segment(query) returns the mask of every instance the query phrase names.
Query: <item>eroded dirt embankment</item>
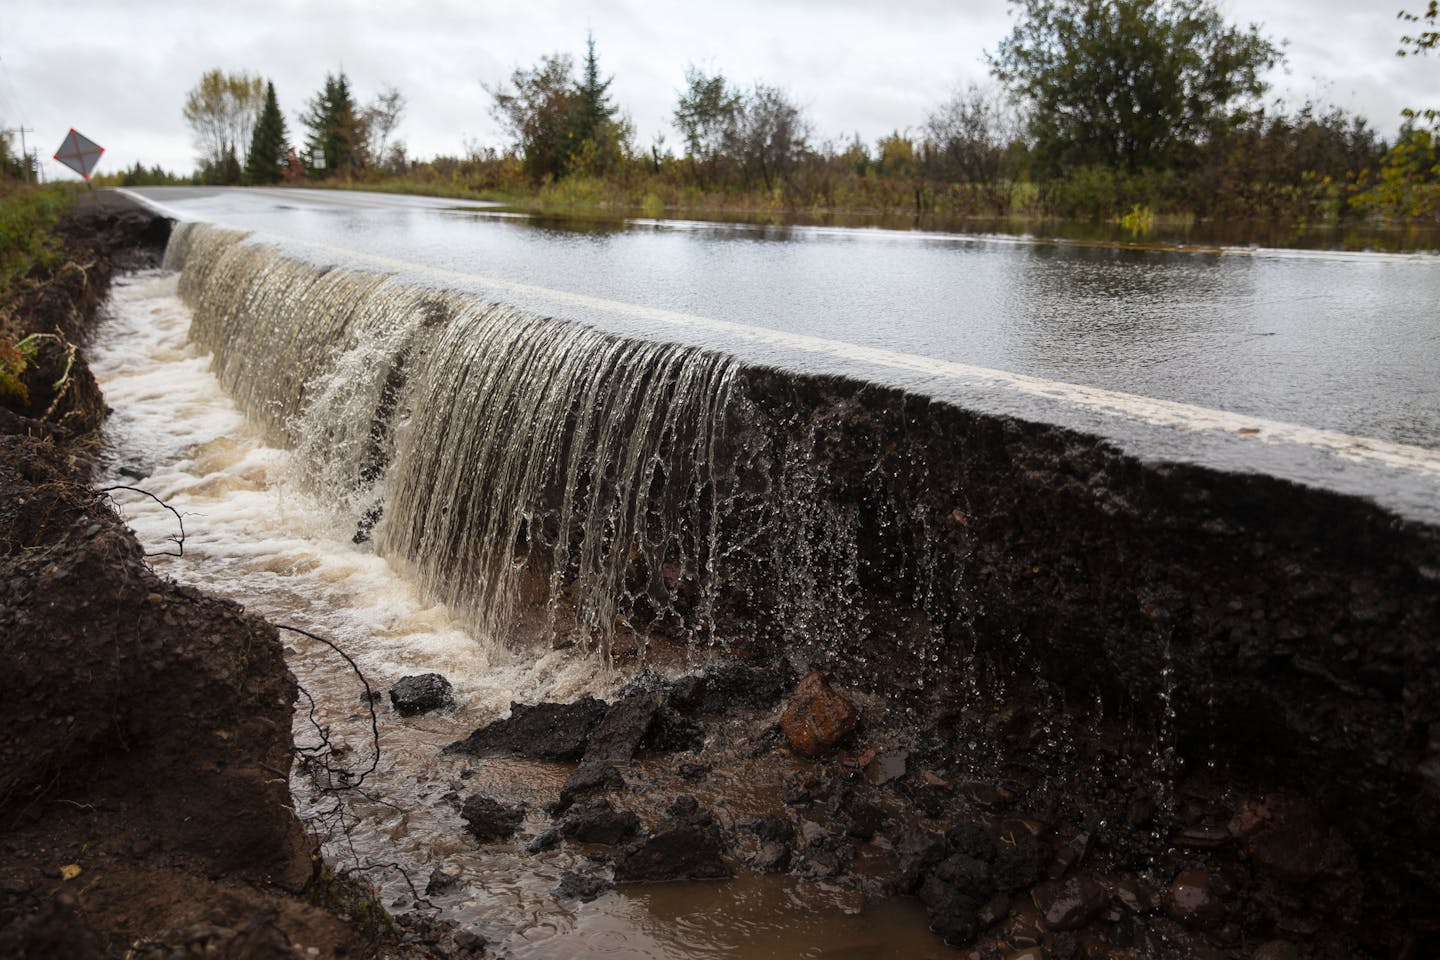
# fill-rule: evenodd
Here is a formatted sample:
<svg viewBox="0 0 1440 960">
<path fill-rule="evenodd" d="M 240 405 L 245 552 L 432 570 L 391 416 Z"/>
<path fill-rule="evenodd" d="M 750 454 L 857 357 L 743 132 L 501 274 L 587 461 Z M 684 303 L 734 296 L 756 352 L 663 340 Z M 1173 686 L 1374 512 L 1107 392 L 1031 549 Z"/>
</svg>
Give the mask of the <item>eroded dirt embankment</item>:
<svg viewBox="0 0 1440 960">
<path fill-rule="evenodd" d="M 803 458 L 823 481 L 807 490 L 812 503 L 853 518 L 857 554 L 845 562 L 857 573 L 848 629 L 800 656 L 857 687 L 882 692 L 912 715 L 957 778 L 987 776 L 1030 795 L 1013 806 L 1041 821 L 1067 820 L 1087 837 L 1087 857 L 1146 860 L 1163 882 L 1195 869 L 1230 888 L 1227 921 L 1204 917 L 1196 926 L 1313 941 L 1318 955 L 1421 956 L 1436 945 L 1429 912 L 1440 872 L 1440 531 L 1360 500 L 1266 477 L 1139 461 L 1102 442 L 1057 428 L 992 417 L 854 382 L 752 371 L 746 387 L 769 419 L 751 432 L 771 438 L 756 466 Z M 752 611 L 780 605 L 785 571 L 760 564 L 751 583 L 733 585 L 719 615 L 741 625 L 760 651 L 795 648 Z M 1305 863 L 1269 870 L 1242 835 L 1246 822 L 1273 808 L 1291 811 L 1287 854 Z"/>
<path fill-rule="evenodd" d="M 7 683 L 0 705 L 0 956 L 20 958 L 167 957 L 175 954 L 259 958 L 362 955 L 434 956 L 420 947 L 386 948 L 393 935 L 364 935 L 339 913 L 313 905 L 340 889 L 323 872 L 290 800 L 291 720 L 296 687 L 274 627 L 237 606 L 158 578 L 106 496 L 87 482 L 105 407 L 79 347 L 107 292 L 112 270 L 158 264 L 170 224 L 111 193 L 86 196 L 61 223 L 67 263 L 51 276 L 32 276 L 6 311 L 4 336 L 45 333 L 44 346 L 25 373 L 28 397 L 0 409 L 0 671 Z M 341 901 L 364 904 L 346 891 Z"/>
</svg>

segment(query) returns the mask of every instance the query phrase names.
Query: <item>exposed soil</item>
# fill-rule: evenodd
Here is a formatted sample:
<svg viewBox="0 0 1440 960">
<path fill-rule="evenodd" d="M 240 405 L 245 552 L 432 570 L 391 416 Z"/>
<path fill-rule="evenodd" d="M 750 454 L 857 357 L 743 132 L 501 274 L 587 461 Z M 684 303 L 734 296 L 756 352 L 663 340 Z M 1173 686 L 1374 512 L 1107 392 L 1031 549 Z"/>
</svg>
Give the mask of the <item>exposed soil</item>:
<svg viewBox="0 0 1440 960">
<path fill-rule="evenodd" d="M 8 336 L 40 331 L 53 337 L 29 373 L 30 403 L 0 410 L 0 674 L 8 679 L 0 705 L 0 956 L 46 958 L 213 956 L 259 958 L 310 956 L 479 956 L 479 949 L 457 949 L 442 924 L 402 932 L 360 891 L 328 874 L 291 805 L 287 779 L 292 760 L 291 717 L 297 690 L 274 627 L 236 606 L 158 578 L 105 494 L 88 485 L 90 456 L 105 409 L 79 345 L 107 291 L 113 269 L 157 264 L 170 224 L 110 193 L 85 196 L 60 226 L 69 262 L 51 277 L 33 276 L 5 313 Z"/>
<path fill-rule="evenodd" d="M 699 678 L 725 694 L 707 701 L 693 697 L 695 676 L 673 682 L 642 676 L 609 707 L 604 724 L 623 716 L 640 733 L 619 756 L 599 737 L 594 700 L 528 706 L 452 745 L 450 754 L 549 757 L 538 736 L 516 737 L 517 724 L 573 741 L 571 756 L 585 755 L 547 810 L 553 825 L 511 840 L 519 814 L 502 831 L 475 835 L 480 844 L 511 843 L 540 858 L 562 843 L 585 852 L 587 866 L 563 877 L 559 896 L 585 900 L 626 882 L 714 879 L 751 874 L 787 874 L 828 910 L 860 915 L 878 898 L 913 895 L 925 910 L 932 930 L 973 960 L 1112 958 L 1278 958 L 1429 957 L 1440 944 L 1425 894 L 1424 853 L 1378 864 L 1355 825 L 1370 814 L 1339 816 L 1286 781 L 1232 780 L 1229 767 L 1169 773 L 1134 760 L 1154 747 L 1145 733 L 1126 723 L 1066 716 L 1022 685 L 972 732 L 999 761 L 959 759 L 943 733 L 888 708 L 885 699 L 836 690 L 831 695 L 853 700 L 866 723 L 812 761 L 810 731 L 787 731 L 784 718 L 813 698 L 813 676 L 795 685 L 788 703 L 759 708 L 746 695 L 784 675 L 783 664 L 753 670 L 717 664 Z M 704 731 L 677 754 L 667 754 L 653 733 L 668 710 Z M 474 793 L 464 802 L 467 811 L 499 807 Z M 747 784 L 743 801 L 723 782 L 736 775 Z M 448 800 L 458 804 L 466 787 L 462 778 Z M 606 761 L 588 759 L 598 743 Z M 449 888 L 432 891 L 442 903 Z"/>
</svg>

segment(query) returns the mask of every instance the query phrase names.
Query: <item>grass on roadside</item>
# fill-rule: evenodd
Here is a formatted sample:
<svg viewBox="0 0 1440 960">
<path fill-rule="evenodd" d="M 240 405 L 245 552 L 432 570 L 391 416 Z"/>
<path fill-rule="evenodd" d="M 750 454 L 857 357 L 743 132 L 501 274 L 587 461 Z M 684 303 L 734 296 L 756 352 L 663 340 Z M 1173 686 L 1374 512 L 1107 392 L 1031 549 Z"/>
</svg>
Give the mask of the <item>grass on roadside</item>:
<svg viewBox="0 0 1440 960">
<path fill-rule="evenodd" d="M 78 196 L 74 185 L 54 184 L 40 186 L 11 182 L 0 182 L 0 304 L 8 303 L 20 281 L 36 269 L 53 269 L 59 266 L 62 258 L 61 245 L 54 228 L 61 214 Z"/>
</svg>

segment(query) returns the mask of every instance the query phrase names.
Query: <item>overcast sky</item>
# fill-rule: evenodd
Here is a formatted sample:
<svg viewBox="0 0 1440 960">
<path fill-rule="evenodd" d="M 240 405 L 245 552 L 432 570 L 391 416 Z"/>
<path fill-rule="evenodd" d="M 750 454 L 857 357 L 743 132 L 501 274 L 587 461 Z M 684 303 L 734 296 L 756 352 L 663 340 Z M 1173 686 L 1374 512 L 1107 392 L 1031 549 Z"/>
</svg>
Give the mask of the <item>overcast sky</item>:
<svg viewBox="0 0 1440 960">
<path fill-rule="evenodd" d="M 663 133 L 669 146 L 679 141 L 669 120 L 689 62 L 745 84 L 760 80 L 782 87 L 807 110 L 819 139 L 844 139 L 857 132 L 869 143 L 892 130 L 918 129 L 934 106 L 959 84 L 988 78 L 984 57 L 1006 35 L 1010 21 L 1005 0 L 733 0 L 695 4 L 610 0 L 585 4 L 548 0 L 348 0 L 212 2 L 185 0 L 9 0 L 0 11 L 0 125 L 33 127 L 26 142 L 39 147 L 49 179 L 68 174 L 50 158 L 71 126 L 107 148 L 100 169 L 113 171 L 140 162 L 189 173 L 197 157 L 180 109 L 186 93 L 209 68 L 258 73 L 274 81 L 292 139 L 302 139 L 297 117 L 331 71 L 343 68 L 362 104 L 386 86 L 398 86 L 409 102 L 398 133 L 415 158 L 462 153 L 466 142 L 500 146 L 505 142 L 484 88 L 555 50 L 583 56 L 586 31 L 593 30 L 603 72 L 614 76 L 613 99 L 631 118 L 642 146 Z M 1347 0 L 1226 0 L 1220 6 L 1234 22 L 1258 22 L 1271 38 L 1287 41 L 1288 64 L 1271 77 L 1274 92 L 1296 103 L 1310 96 L 1362 113 L 1386 136 L 1395 132 L 1402 106 L 1440 101 L 1440 58 L 1395 58 L 1401 26 L 1392 15 L 1405 0 L 1383 0 L 1379 6 Z"/>
</svg>

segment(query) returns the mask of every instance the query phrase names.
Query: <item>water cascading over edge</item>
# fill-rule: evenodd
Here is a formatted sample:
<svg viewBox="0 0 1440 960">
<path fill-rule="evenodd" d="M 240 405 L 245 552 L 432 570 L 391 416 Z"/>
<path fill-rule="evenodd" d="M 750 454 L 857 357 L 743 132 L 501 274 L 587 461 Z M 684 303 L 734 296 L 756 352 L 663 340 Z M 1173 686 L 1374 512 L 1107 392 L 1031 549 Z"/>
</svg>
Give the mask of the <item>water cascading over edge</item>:
<svg viewBox="0 0 1440 960">
<path fill-rule="evenodd" d="M 621 339 L 575 323 L 539 317 L 469 295 L 409 285 L 393 277 L 314 266 L 210 225 L 186 224 L 175 230 L 166 266 L 183 268 L 180 291 L 194 310 L 191 338 L 214 353 L 213 367 L 228 392 L 273 442 L 294 449 L 308 482 L 375 539 L 377 549 L 413 574 L 429 594 L 468 618 L 477 636 L 520 647 L 539 637 L 609 651 L 617 635 L 634 649 L 655 633 L 710 640 L 717 501 L 734 480 L 722 474 L 717 454 L 737 367 L 731 358 L 689 347 Z"/>
</svg>

